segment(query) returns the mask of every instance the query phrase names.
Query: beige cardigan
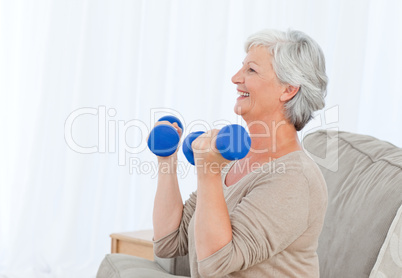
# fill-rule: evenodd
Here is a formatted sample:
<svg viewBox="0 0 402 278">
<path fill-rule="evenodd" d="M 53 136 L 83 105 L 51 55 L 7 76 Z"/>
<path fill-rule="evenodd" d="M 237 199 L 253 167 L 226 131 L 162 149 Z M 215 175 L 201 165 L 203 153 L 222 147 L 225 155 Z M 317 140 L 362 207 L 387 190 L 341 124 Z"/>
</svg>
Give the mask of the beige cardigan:
<svg viewBox="0 0 402 278">
<path fill-rule="evenodd" d="M 191 277 L 306 277 L 310 278 L 319 277 L 319 265 L 316 251 L 318 242 L 318 238 L 322 228 L 327 204 L 327 191 L 324 179 L 318 167 L 313 160 L 302 151 L 295 151 L 262 166 L 256 170 L 248 174 L 235 184 L 227 187 L 224 182 L 228 171 L 234 162 L 230 163 L 222 173 L 222 184 L 232 226 L 233 238 L 227 245 L 205 259 L 198 261 L 196 255 L 194 233 L 194 222 L 193 215 L 195 210 L 197 195 L 195 191 L 185 203 L 180 227 L 175 231 L 153 243 L 156 255 L 160 257 L 172 257 L 189 253 Z"/>
</svg>

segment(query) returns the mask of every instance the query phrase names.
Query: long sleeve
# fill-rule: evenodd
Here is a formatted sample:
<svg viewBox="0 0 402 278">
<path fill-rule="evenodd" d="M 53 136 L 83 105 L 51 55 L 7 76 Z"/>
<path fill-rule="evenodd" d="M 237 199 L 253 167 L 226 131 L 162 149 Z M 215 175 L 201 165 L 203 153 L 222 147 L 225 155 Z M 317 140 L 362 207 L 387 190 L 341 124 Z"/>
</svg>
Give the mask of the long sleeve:
<svg viewBox="0 0 402 278">
<path fill-rule="evenodd" d="M 227 278 L 248 277 L 310 277 L 319 278 L 319 265 L 317 253 L 318 239 L 323 225 L 327 202 L 327 191 L 325 181 L 317 165 L 304 153 L 300 151 L 289 154 L 263 166 L 260 170 L 249 173 L 234 185 L 226 187 L 225 182 L 226 171 L 222 173 L 223 188 L 232 228 L 232 240 L 213 254 L 202 260 L 197 260 L 194 231 L 194 221 L 190 221 L 195 212 L 197 194 L 193 193 L 184 205 L 182 220 L 178 229 L 165 237 L 155 242 L 154 246 L 157 256 L 164 257 L 172 257 L 189 253 L 191 277 L 223 277 Z M 233 164 L 228 164 L 227 171 Z"/>
<path fill-rule="evenodd" d="M 196 203 L 196 192 L 193 192 L 185 203 L 183 208 L 183 212 L 181 221 L 178 229 L 169 234 L 162 238 L 154 242 L 154 251 L 157 256 L 163 258 L 169 258 L 179 256 L 185 256 L 188 252 L 188 229 L 189 223 L 195 211 Z"/>
<path fill-rule="evenodd" d="M 221 277 L 233 272 L 247 269 L 254 265 L 271 258 L 285 249 L 305 232 L 309 225 L 309 204 L 310 196 L 309 183 L 304 176 L 299 176 L 300 172 L 288 168 L 284 179 L 281 175 L 269 175 L 256 180 L 253 187 L 230 214 L 231 223 L 233 232 L 233 238 L 231 242 L 210 256 L 198 262 L 198 272 L 204 277 Z"/>
</svg>

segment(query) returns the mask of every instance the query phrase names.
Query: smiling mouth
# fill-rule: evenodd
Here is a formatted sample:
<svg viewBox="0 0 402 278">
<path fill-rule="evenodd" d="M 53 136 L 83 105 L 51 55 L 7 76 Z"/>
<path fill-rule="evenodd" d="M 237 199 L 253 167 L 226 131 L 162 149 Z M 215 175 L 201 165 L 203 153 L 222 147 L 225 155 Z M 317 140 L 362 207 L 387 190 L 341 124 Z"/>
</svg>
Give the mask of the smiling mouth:
<svg viewBox="0 0 402 278">
<path fill-rule="evenodd" d="M 238 91 L 238 95 L 240 95 L 240 97 L 249 97 L 250 95 L 250 94 L 246 92 Z"/>
</svg>

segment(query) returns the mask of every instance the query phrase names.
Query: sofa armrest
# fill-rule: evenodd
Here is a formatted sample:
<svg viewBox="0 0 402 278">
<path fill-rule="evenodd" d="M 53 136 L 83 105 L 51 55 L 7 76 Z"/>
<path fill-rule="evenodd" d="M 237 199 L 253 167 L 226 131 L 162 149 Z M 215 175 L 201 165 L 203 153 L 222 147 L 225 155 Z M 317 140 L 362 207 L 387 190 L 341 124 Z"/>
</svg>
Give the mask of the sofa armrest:
<svg viewBox="0 0 402 278">
<path fill-rule="evenodd" d="M 154 260 L 166 271 L 171 274 L 185 276 L 191 277 L 190 271 L 188 255 L 184 256 L 181 256 L 173 258 L 160 258 L 155 255 L 154 256 Z"/>
</svg>

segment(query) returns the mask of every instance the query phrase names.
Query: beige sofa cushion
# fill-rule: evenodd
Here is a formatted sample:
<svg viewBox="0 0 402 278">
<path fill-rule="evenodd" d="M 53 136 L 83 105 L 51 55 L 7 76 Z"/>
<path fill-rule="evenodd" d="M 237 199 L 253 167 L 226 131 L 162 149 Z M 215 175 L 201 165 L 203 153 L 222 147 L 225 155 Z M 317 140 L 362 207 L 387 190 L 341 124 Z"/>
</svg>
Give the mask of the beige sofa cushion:
<svg viewBox="0 0 402 278">
<path fill-rule="evenodd" d="M 104 259 L 101 264 L 98 270 L 96 277 L 99 278 L 153 278 L 157 277 L 160 278 L 172 278 L 185 277 L 181 276 L 176 276 L 172 275 L 167 272 L 157 263 L 146 259 L 124 254 L 108 254 Z"/>
<path fill-rule="evenodd" d="M 328 207 L 323 229 L 319 241 L 318 253 L 320 262 L 320 275 L 327 278 L 336 277 L 368 277 L 376 261 L 389 229 L 402 202 L 402 150 L 391 144 L 372 137 L 344 132 L 332 131 L 320 131 L 307 135 L 303 142 L 304 148 L 319 165 L 326 180 L 328 188 Z"/>
</svg>

